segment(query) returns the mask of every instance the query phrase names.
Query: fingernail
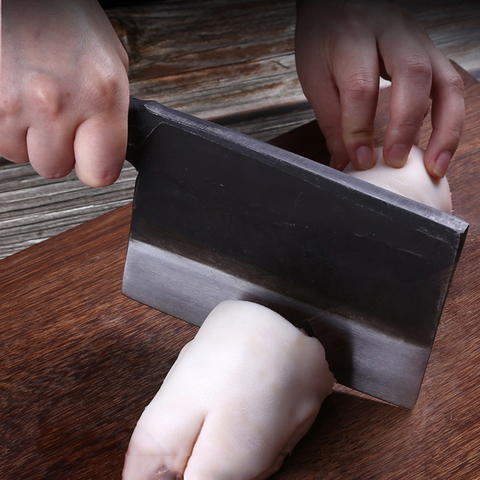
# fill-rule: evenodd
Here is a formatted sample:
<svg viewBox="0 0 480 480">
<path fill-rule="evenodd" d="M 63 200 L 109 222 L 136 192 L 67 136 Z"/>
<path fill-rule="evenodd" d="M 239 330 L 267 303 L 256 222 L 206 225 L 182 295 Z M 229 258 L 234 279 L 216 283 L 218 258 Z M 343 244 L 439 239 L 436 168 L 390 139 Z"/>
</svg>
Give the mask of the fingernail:
<svg viewBox="0 0 480 480">
<path fill-rule="evenodd" d="M 388 151 L 387 161 L 388 165 L 399 168 L 403 166 L 407 159 L 409 153 L 409 149 L 406 145 L 402 144 L 396 144 Z"/>
<path fill-rule="evenodd" d="M 452 156 L 451 152 L 445 151 L 440 154 L 437 159 L 433 167 L 433 171 L 435 175 L 436 175 L 440 178 L 444 177 L 447 171 L 449 164 L 451 160 Z"/>
<path fill-rule="evenodd" d="M 365 145 L 358 148 L 355 153 L 357 163 L 360 169 L 366 170 L 372 168 L 375 162 L 373 154 L 373 150 L 368 146 Z"/>
</svg>

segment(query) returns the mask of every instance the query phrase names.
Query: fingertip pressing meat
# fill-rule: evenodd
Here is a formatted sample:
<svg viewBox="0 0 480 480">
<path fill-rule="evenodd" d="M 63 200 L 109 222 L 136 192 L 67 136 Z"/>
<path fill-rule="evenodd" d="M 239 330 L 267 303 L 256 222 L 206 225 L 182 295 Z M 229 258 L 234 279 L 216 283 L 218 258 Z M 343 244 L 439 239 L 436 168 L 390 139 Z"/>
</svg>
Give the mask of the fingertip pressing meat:
<svg viewBox="0 0 480 480">
<path fill-rule="evenodd" d="M 430 176 L 425 167 L 424 160 L 424 152 L 421 148 L 413 146 L 406 163 L 403 167 L 399 168 L 390 167 L 384 161 L 381 147 L 375 148 L 376 163 L 374 167 L 368 170 L 357 171 L 352 164 L 347 165 L 344 172 L 361 179 L 386 189 L 448 213 L 452 213 L 452 203 L 450 189 L 446 177 L 439 179 L 435 179 Z"/>
</svg>

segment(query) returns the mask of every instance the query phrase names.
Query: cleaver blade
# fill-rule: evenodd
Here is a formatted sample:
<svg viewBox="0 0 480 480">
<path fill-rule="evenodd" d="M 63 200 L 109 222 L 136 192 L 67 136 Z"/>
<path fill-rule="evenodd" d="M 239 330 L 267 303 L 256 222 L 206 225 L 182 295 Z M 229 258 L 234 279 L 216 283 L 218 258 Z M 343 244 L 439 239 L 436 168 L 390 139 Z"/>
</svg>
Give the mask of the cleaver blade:
<svg viewBox="0 0 480 480">
<path fill-rule="evenodd" d="M 417 399 L 448 291 L 468 231 L 468 223 L 458 218 L 357 179 L 316 162 L 218 125 L 168 108 L 152 101 L 145 102 L 132 98 L 130 107 L 128 159 L 138 171 L 134 194 L 132 219 L 122 287 L 124 295 L 183 320 L 199 326 L 216 305 L 226 299 L 251 300 L 269 307 L 319 339 L 324 346 L 330 367 L 339 383 L 401 407 L 413 408 Z"/>
</svg>

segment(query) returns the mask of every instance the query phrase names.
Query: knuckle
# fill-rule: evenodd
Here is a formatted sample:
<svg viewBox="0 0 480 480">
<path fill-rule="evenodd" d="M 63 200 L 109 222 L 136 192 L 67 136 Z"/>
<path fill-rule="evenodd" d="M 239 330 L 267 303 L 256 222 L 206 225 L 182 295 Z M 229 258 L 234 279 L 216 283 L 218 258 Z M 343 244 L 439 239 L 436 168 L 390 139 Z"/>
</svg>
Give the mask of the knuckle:
<svg viewBox="0 0 480 480">
<path fill-rule="evenodd" d="M 394 143 L 404 143 L 407 141 L 415 142 L 415 139 L 421 130 L 423 122 L 418 120 L 408 119 L 402 119 L 397 122 L 393 124 L 389 125 L 390 131 L 390 135 L 392 139 L 396 139 Z"/>
<path fill-rule="evenodd" d="M 454 143 L 459 143 L 463 132 L 463 128 L 464 126 L 463 121 L 459 121 L 461 122 L 455 122 L 450 126 L 450 130 L 449 135 L 451 139 Z"/>
<path fill-rule="evenodd" d="M 123 99 L 128 97 L 128 79 L 126 75 L 120 74 L 118 70 L 112 65 L 106 65 L 101 70 L 96 72 L 94 80 L 90 82 L 88 95 L 92 104 L 97 112 L 116 110 Z"/>
<path fill-rule="evenodd" d="M 373 79 L 371 75 L 363 72 L 358 72 L 351 75 L 347 80 L 344 92 L 344 96 L 346 100 L 355 102 L 360 100 L 362 101 L 369 100 L 376 97 L 378 89 L 378 82 Z"/>
<path fill-rule="evenodd" d="M 403 66 L 403 70 L 407 76 L 429 80 L 432 75 L 432 67 L 429 59 L 422 56 L 416 55 L 411 55 L 406 58 Z"/>
<path fill-rule="evenodd" d="M 397 129 L 401 132 L 416 133 L 421 127 L 423 123 L 423 117 L 421 118 L 414 118 L 413 115 L 408 118 L 404 118 L 399 121 L 397 125 Z"/>
<path fill-rule="evenodd" d="M 343 136 L 345 141 L 352 141 L 355 139 L 365 138 L 369 138 L 373 135 L 374 131 L 374 127 L 372 123 L 364 121 L 363 122 L 359 120 L 353 121 L 350 120 L 348 123 L 344 121 L 343 129 L 344 131 Z"/>
<path fill-rule="evenodd" d="M 370 140 L 373 139 L 374 131 L 374 126 L 369 122 L 362 122 L 358 120 L 354 121 L 349 121 L 348 123 L 344 123 L 343 128 L 342 138 L 345 145 L 352 145 L 360 143 L 370 143 Z"/>
<path fill-rule="evenodd" d="M 462 97 L 463 98 L 465 90 L 464 83 L 462 78 L 456 71 L 450 75 L 447 79 L 447 83 L 449 90 L 450 88 L 451 93 Z"/>
<path fill-rule="evenodd" d="M 31 107 L 36 113 L 49 120 L 53 120 L 59 117 L 63 109 L 64 103 L 64 95 L 58 82 L 53 79 L 38 75 L 36 77 L 31 90 Z"/>
</svg>

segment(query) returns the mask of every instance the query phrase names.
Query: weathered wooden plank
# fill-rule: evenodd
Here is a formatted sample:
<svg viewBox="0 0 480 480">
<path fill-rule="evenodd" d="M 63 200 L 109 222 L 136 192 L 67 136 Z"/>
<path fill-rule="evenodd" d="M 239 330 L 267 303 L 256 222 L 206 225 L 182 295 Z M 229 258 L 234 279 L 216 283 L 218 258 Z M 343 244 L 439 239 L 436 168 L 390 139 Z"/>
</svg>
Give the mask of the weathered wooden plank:
<svg viewBox="0 0 480 480">
<path fill-rule="evenodd" d="M 131 58 L 130 69 L 131 93 L 139 98 L 156 100 L 168 106 L 209 119 L 251 110 L 259 110 L 275 105 L 286 105 L 305 101 L 296 73 L 293 49 L 295 18 L 295 2 L 288 0 L 271 1 L 263 0 L 236 0 L 226 3 L 222 0 L 200 3 L 193 0 L 185 0 L 180 10 L 177 2 L 170 1 L 145 5 L 125 14 L 124 10 L 112 11 L 109 15 Z"/>
<path fill-rule="evenodd" d="M 3 258 L 29 246 L 33 245 L 113 209 L 131 202 L 136 174 L 132 166 L 127 165 L 116 183 L 110 187 L 94 189 L 84 186 L 72 172 L 68 177 L 54 181 L 48 181 L 38 176 L 30 165 L 12 165 L 3 167 L 0 185 L 0 203 L 1 209 L 0 220 L 0 256 Z"/>
<path fill-rule="evenodd" d="M 214 66 L 230 66 L 291 51 L 295 18 L 295 8 L 293 0 L 278 0 L 274 2 L 263 0 L 234 0 L 227 2 L 223 0 L 212 0 L 202 3 L 191 0 L 176 1 L 169 0 L 137 7 L 108 11 L 109 15 L 130 56 L 130 77 L 132 82 L 166 75 L 210 68 Z"/>
<path fill-rule="evenodd" d="M 216 67 L 198 71 L 171 75 L 149 80 L 135 82 L 131 84 L 131 93 L 138 98 L 156 100 L 170 107 L 207 119 L 214 120 L 218 117 L 223 117 L 249 111 L 260 111 L 279 105 L 292 107 L 306 101 L 299 83 L 295 68 L 293 53 L 289 54 L 250 62 L 248 66 L 252 72 L 250 76 L 246 76 L 242 73 L 247 67 L 240 69 Z"/>
<path fill-rule="evenodd" d="M 424 26 L 435 45 L 449 58 L 453 60 L 478 80 L 480 79 L 480 3 L 471 1 L 451 2 L 432 2 L 426 5 L 422 2 L 414 2 L 408 1 L 408 8 Z"/>
</svg>

